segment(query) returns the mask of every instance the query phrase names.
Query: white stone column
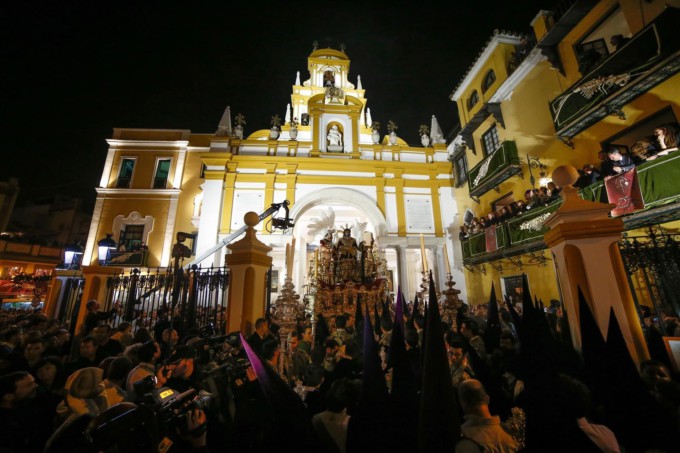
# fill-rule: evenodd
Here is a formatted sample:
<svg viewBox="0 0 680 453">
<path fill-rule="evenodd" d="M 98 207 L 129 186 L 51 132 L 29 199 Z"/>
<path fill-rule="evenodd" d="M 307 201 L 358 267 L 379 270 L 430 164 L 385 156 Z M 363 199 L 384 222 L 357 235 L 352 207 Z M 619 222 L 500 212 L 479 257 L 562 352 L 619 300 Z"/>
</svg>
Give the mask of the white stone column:
<svg viewBox="0 0 680 453">
<path fill-rule="evenodd" d="M 199 224 L 199 229 L 197 239 L 197 255 L 217 244 L 223 203 L 224 183 L 222 179 L 207 179 L 201 186 L 203 190 L 203 202 Z M 201 267 L 219 266 L 219 254 L 215 254 L 200 263 Z"/>
</svg>

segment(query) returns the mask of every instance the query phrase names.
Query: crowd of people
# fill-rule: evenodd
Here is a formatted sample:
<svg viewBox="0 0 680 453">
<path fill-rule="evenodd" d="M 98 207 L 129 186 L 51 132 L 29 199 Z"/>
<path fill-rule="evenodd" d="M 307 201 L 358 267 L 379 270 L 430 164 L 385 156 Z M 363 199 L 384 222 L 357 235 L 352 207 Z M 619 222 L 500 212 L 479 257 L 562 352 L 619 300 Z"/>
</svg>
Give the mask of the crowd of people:
<svg viewBox="0 0 680 453">
<path fill-rule="evenodd" d="M 676 451 L 680 419 L 680 384 L 670 370 L 667 356 L 654 356 L 638 369 L 650 406 L 631 408 L 643 430 L 631 437 L 609 410 L 606 399 L 584 365 L 584 358 L 572 346 L 569 323 L 557 300 L 547 306 L 516 301 L 497 304 L 494 298 L 487 304 L 461 305 L 454 323 L 439 322 L 419 304 L 386 304 L 330 317 L 318 316 L 314 327 L 308 314 L 292 328 L 282 328 L 266 318 L 257 319 L 249 336 L 234 331 L 228 335 L 174 324 L 171 318 L 161 318 L 152 330 L 123 321 L 115 330 L 110 323 L 115 310 L 104 311 L 92 300 L 81 333 L 72 339 L 66 326 L 37 312 L 0 312 L 0 431 L 0 450 L 10 452 L 97 451 L 151 451 L 149 444 L 140 441 L 139 426 L 149 427 L 141 407 L 154 413 L 174 451 L 308 451 L 312 452 L 417 451 L 419 439 L 408 431 L 390 427 L 395 416 L 418 432 L 417 414 L 438 413 L 436 408 L 418 409 L 417 399 L 431 383 L 430 365 L 437 340 L 445 351 L 447 387 L 455 397 L 456 410 L 463 416 L 455 428 L 455 452 L 500 451 L 548 451 L 532 445 L 531 423 L 542 410 L 559 426 L 552 434 L 557 446 L 549 451 Z M 380 381 L 384 382 L 384 393 L 412 411 L 382 405 Z M 552 362 L 541 363 L 536 344 L 543 348 L 550 342 Z M 537 312 L 549 335 L 537 341 L 535 321 Z M 647 332 L 654 332 L 654 321 L 647 312 L 641 314 Z M 678 331 L 680 323 L 669 314 L 663 322 Z M 405 396 L 406 381 L 413 383 L 411 404 Z M 161 402 L 193 396 L 181 406 Z M 549 385 L 547 400 L 538 391 Z M 158 408 L 172 406 L 171 413 Z M 378 410 L 367 410 L 368 402 Z"/>
<path fill-rule="evenodd" d="M 598 152 L 599 165 L 587 164 L 578 170 L 579 176 L 578 180 L 574 183 L 574 187 L 582 189 L 599 181 L 606 180 L 626 172 L 645 162 L 667 155 L 672 152 L 677 151 L 680 132 L 677 124 L 666 124 L 654 128 L 653 135 L 646 136 L 634 143 L 628 150 L 623 147 L 614 145 Z M 537 207 L 548 205 L 560 199 L 560 188 L 551 181 L 537 189 L 527 189 L 524 194 L 524 200 L 514 201 L 506 206 L 500 206 L 495 210 L 480 217 L 473 217 L 469 223 L 465 223 L 460 227 L 459 236 L 460 241 L 472 235 L 480 233 L 490 226 L 498 224 L 523 214 Z M 606 202 L 607 198 L 606 191 L 603 191 L 601 201 Z"/>
<path fill-rule="evenodd" d="M 459 239 L 462 240 L 472 235 L 483 232 L 485 228 L 502 223 L 519 216 L 539 207 L 546 206 L 556 201 L 560 198 L 561 189 L 554 182 L 550 181 L 545 186 L 541 186 L 537 189 L 527 189 L 524 194 L 524 200 L 520 200 L 514 201 L 506 206 L 501 206 L 496 210 L 488 213 L 484 216 L 480 217 L 473 217 L 469 223 L 464 223 L 460 228 Z"/>
</svg>

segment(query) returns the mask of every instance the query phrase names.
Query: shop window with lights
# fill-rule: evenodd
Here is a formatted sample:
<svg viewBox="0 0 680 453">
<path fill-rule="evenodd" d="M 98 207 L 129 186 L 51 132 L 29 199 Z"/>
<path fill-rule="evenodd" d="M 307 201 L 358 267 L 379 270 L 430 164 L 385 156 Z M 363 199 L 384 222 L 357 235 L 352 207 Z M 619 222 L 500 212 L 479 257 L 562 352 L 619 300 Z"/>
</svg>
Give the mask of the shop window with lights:
<svg viewBox="0 0 680 453">
<path fill-rule="evenodd" d="M 495 81 L 496 79 L 495 73 L 492 69 L 487 72 L 482 85 L 482 92 L 486 92 L 489 88 Z"/>
<path fill-rule="evenodd" d="M 500 145 L 500 141 L 497 128 L 495 124 L 482 135 L 482 139 L 483 151 L 485 157 L 493 153 Z"/>
<path fill-rule="evenodd" d="M 469 99 L 468 100 L 468 110 L 472 109 L 478 102 L 479 101 L 479 97 L 478 93 L 475 89 L 470 95 Z"/>
<path fill-rule="evenodd" d="M 118 176 L 116 186 L 118 188 L 129 188 L 131 184 L 131 181 L 135 164 L 135 159 L 131 158 L 123 158 L 121 162 L 120 170 Z"/>
<path fill-rule="evenodd" d="M 167 183 L 169 175 L 171 163 L 171 159 L 158 159 L 156 165 L 156 169 L 153 184 L 153 189 L 164 189 L 167 187 Z"/>
</svg>

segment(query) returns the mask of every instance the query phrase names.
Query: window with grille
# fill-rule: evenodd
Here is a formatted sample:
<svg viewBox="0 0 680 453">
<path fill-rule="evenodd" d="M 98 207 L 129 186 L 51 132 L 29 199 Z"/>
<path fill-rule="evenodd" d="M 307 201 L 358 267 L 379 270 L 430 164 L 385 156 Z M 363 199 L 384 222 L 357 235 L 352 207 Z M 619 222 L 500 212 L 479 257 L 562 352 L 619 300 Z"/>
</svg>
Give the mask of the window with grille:
<svg viewBox="0 0 680 453">
<path fill-rule="evenodd" d="M 171 161 L 170 159 L 161 159 L 157 161 L 157 165 L 153 185 L 153 189 L 165 189 L 167 185 L 167 182 L 169 174 Z"/>
<path fill-rule="evenodd" d="M 473 108 L 478 102 L 479 100 L 479 96 L 477 91 L 475 89 L 471 94 L 469 99 L 468 102 L 468 110 Z"/>
<path fill-rule="evenodd" d="M 455 179 L 454 184 L 455 182 L 455 187 L 460 187 L 464 184 L 467 179 L 467 162 L 466 155 L 463 153 L 459 158 L 455 159 L 454 163 Z"/>
<path fill-rule="evenodd" d="M 500 145 L 499 135 L 497 130 L 496 125 L 492 125 L 490 129 L 482 135 L 483 152 L 485 157 L 489 155 L 495 151 Z"/>
<path fill-rule="evenodd" d="M 119 173 L 116 186 L 118 188 L 129 188 L 130 186 L 135 163 L 135 159 L 131 158 L 122 159 Z"/>
<path fill-rule="evenodd" d="M 482 92 L 486 92 L 491 85 L 495 82 L 496 78 L 495 73 L 493 70 L 489 70 L 486 75 L 483 82 L 482 87 Z"/>
<path fill-rule="evenodd" d="M 144 225 L 125 225 L 123 230 L 121 231 L 119 243 L 119 248 L 128 252 L 138 250 L 140 249 L 143 242 L 144 236 Z M 120 247 L 124 244 L 124 248 Z"/>
<path fill-rule="evenodd" d="M 582 73 L 586 72 L 601 60 L 609 55 L 606 43 L 604 39 L 597 39 L 589 42 L 581 43 L 577 48 L 577 55 L 579 63 L 579 68 Z"/>
</svg>

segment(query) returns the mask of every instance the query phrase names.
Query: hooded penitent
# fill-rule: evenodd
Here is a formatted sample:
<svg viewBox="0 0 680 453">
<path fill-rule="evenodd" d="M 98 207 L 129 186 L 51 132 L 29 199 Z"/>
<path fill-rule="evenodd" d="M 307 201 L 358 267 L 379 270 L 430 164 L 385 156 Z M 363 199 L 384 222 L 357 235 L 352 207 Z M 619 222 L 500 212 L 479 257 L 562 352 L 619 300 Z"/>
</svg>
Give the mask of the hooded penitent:
<svg viewBox="0 0 680 453">
<path fill-rule="evenodd" d="M 424 337 L 422 385 L 418 425 L 419 429 L 418 444 L 420 452 L 454 452 L 455 444 L 460 434 L 460 417 L 452 386 L 439 309 L 432 275 L 430 271 L 429 299 L 426 308 L 426 323 Z"/>
</svg>

